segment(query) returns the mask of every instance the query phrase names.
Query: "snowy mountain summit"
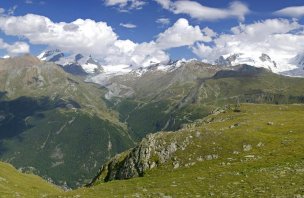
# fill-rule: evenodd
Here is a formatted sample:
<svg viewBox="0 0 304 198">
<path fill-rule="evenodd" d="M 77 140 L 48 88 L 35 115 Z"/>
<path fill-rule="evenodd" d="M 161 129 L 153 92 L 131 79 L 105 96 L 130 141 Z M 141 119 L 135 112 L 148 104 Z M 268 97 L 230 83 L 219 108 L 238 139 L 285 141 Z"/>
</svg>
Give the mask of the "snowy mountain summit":
<svg viewBox="0 0 304 198">
<path fill-rule="evenodd" d="M 219 57 L 215 62 L 216 65 L 230 66 L 234 66 L 242 64 L 252 65 L 253 66 L 266 68 L 274 72 L 278 71 L 280 69 L 277 67 L 277 63 L 273 60 L 272 60 L 270 56 L 264 53 L 260 54 L 260 56 L 252 57 L 254 56 L 248 56 L 247 54 L 241 53 L 238 53 L 234 54 L 229 54 L 222 56 Z"/>
<path fill-rule="evenodd" d="M 38 57 L 40 60 L 49 62 L 53 62 L 63 67 L 64 70 L 70 73 L 77 75 L 82 75 L 97 74 L 102 72 L 103 71 L 103 67 L 101 65 L 97 60 L 90 56 L 86 56 L 81 54 L 74 54 L 66 56 L 66 54 L 58 49 L 54 49 L 56 50 L 50 50 L 42 52 Z"/>
<path fill-rule="evenodd" d="M 73 74 L 80 75 L 85 75 L 96 76 L 101 75 L 109 77 L 112 76 L 121 75 L 129 73 L 134 73 L 138 76 L 143 74 L 149 71 L 155 71 L 157 70 L 165 72 L 169 72 L 174 70 L 178 68 L 184 64 L 192 61 L 197 59 L 187 60 L 183 59 L 175 61 L 170 61 L 167 63 L 160 63 L 152 62 L 148 65 L 145 65 L 141 67 L 137 67 L 130 65 L 111 65 L 103 64 L 99 61 L 95 59 L 91 56 L 86 56 L 81 54 L 77 54 L 67 55 L 63 52 L 58 49 L 53 50 L 48 50 L 43 52 L 37 56 L 40 60 L 49 62 L 53 62 L 62 67 L 66 71 Z"/>
<path fill-rule="evenodd" d="M 63 56 L 64 58 L 64 53 L 59 50 L 60 49 L 54 49 L 56 50 L 51 50 L 42 52 L 38 57 L 40 60 L 51 62 L 55 62 L 59 61 Z"/>
<path fill-rule="evenodd" d="M 222 55 L 212 63 L 216 65 L 229 66 L 236 66 L 241 64 L 245 64 L 257 67 L 260 67 L 268 69 L 273 72 L 285 75 L 296 76 L 304 76 L 304 72 L 302 71 L 304 66 L 304 54 L 302 55 L 295 55 L 297 56 L 291 58 L 289 57 L 270 56 L 269 54 L 256 52 L 250 52 L 246 53 L 239 53 Z M 294 71 L 292 72 L 289 71 Z"/>
<path fill-rule="evenodd" d="M 154 71 L 171 72 L 191 61 L 198 61 L 195 59 L 187 60 L 183 59 L 175 61 L 170 61 L 166 63 L 162 63 L 152 62 L 148 65 L 144 65 L 140 67 L 136 67 L 131 65 L 108 65 L 99 61 L 91 56 L 87 56 L 82 54 L 67 54 L 57 49 L 42 52 L 38 57 L 41 61 L 53 62 L 61 66 L 66 71 L 75 75 L 88 76 L 94 76 L 99 79 L 110 78 L 114 76 L 132 73 L 139 77 L 149 71 Z M 251 65 L 252 66 L 265 68 L 275 73 L 291 76 L 304 76 L 304 53 L 296 55 L 293 57 L 284 57 L 271 55 L 261 52 L 248 52 L 244 53 L 238 53 L 221 55 L 216 60 L 208 63 L 220 66 L 231 67 L 243 64 Z"/>
<path fill-rule="evenodd" d="M 299 68 L 304 69 L 304 52 L 303 54 L 299 54 L 295 57 L 292 59 L 291 60 L 291 64 L 297 65 Z"/>
</svg>

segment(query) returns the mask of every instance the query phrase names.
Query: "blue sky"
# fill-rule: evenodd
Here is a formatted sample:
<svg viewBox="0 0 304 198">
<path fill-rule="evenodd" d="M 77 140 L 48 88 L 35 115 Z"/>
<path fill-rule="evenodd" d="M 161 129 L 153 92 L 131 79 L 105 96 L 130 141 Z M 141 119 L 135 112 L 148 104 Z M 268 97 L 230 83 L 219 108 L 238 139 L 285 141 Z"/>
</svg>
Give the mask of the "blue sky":
<svg viewBox="0 0 304 198">
<path fill-rule="evenodd" d="M 62 22 L 71 23 L 78 19 L 91 19 L 97 22 L 106 22 L 107 26 L 111 27 L 119 40 L 129 40 L 137 44 L 146 43 L 153 41 L 157 42 L 160 33 L 164 32 L 169 28 L 174 26 L 175 22 L 182 18 L 187 20 L 191 27 L 199 26 L 200 29 L 207 27 L 211 29 L 219 35 L 224 34 L 229 34 L 232 27 L 239 26 L 240 23 L 248 25 L 263 21 L 269 19 L 287 19 L 291 24 L 295 19 L 299 25 L 303 24 L 304 12 L 304 5 L 303 0 L 282 1 L 274 0 L 260 1 L 254 0 L 238 1 L 249 10 L 243 14 L 244 20 L 240 17 L 228 16 L 215 19 L 211 19 L 191 16 L 188 11 L 181 10 L 181 8 L 174 7 L 176 1 L 171 1 L 171 8 L 164 7 L 160 2 L 169 2 L 169 0 L 152 0 L 148 1 L 136 0 L 126 0 L 126 4 L 120 4 L 113 0 L 88 0 L 84 1 L 66 0 L 4 0 L 0 2 L 0 8 L 4 9 L 2 18 L 7 18 L 17 16 L 24 16 L 30 13 L 48 18 L 55 24 Z M 16 32 L 12 33 L 3 27 L 0 27 L 0 37 L 4 43 L 11 45 L 15 42 L 24 42 L 30 46 L 30 52 L 36 55 L 41 51 L 47 48 L 54 47 L 59 47 L 57 40 L 55 44 L 49 42 L 35 41 L 31 36 L 27 36 L 24 32 Z M 193 52 L 194 47 L 197 47 L 199 42 L 203 42 L 198 39 L 194 39 L 192 43 L 182 44 L 179 46 L 175 44 L 158 49 L 165 52 L 171 59 L 188 58 L 201 58 L 201 56 Z M 208 9 L 213 8 L 221 10 L 227 10 L 234 1 L 224 0 L 219 1 L 201 0 L 192 1 L 198 5 L 203 6 Z M 301 13 L 296 16 L 291 16 L 290 12 L 278 15 L 273 12 L 289 7 L 298 7 Z M 162 17 L 167 19 L 171 22 L 167 24 L 162 24 L 155 22 Z M 4 47 L 0 52 L 0 56 L 8 53 L 8 47 Z M 127 28 L 122 26 L 122 24 L 132 24 L 136 26 L 135 28 Z M 215 44 L 208 41 L 203 46 L 211 46 Z M 136 2 L 141 2 L 140 6 L 131 7 Z M 189 4 L 189 9 L 195 9 L 195 6 Z M 294 31 L 299 32 L 301 28 L 297 27 Z M 9 10 L 15 10 L 9 14 Z M 156 52 L 161 58 L 160 52 Z"/>
</svg>

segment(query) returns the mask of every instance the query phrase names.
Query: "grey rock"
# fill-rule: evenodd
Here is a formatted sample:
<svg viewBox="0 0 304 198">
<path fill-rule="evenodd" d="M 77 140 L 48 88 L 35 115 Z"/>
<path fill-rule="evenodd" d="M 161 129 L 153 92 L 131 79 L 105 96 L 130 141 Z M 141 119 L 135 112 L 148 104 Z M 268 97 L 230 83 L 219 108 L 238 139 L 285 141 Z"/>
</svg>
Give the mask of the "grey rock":
<svg viewBox="0 0 304 198">
<path fill-rule="evenodd" d="M 187 137 L 182 141 L 178 143 L 174 140 L 170 142 L 166 142 L 162 137 L 162 133 L 148 134 L 141 142 L 138 146 L 114 157 L 101 168 L 98 174 L 92 181 L 88 186 L 92 185 L 95 181 L 99 180 L 103 180 L 105 182 L 115 180 L 119 180 L 126 179 L 143 176 L 146 171 L 154 168 L 161 164 L 165 163 L 174 158 L 173 167 L 176 168 L 180 167 L 180 163 L 172 155 L 179 149 L 184 149 L 188 146 L 191 141 L 192 137 Z"/>
<path fill-rule="evenodd" d="M 251 150 L 252 150 L 252 146 L 250 144 L 247 144 L 243 145 L 243 151 L 247 152 Z"/>
</svg>

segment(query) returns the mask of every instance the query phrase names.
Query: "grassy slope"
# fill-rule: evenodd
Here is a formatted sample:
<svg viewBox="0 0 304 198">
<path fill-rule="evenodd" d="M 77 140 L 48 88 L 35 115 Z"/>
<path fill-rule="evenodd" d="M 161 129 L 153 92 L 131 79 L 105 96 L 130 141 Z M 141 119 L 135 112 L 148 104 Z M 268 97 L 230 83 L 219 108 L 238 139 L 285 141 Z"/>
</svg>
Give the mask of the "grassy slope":
<svg viewBox="0 0 304 198">
<path fill-rule="evenodd" d="M 25 174 L 18 172 L 15 168 L 8 164 L 0 162 L 0 196 L 1 198 L 24 197 L 41 197 L 45 196 L 49 194 L 58 193 L 61 191 L 59 188 L 48 183 L 37 176 L 28 174 Z"/>
<path fill-rule="evenodd" d="M 143 178 L 138 178 L 122 181 L 116 181 L 99 184 L 89 189 L 81 189 L 60 195 L 67 197 L 79 196 L 84 197 L 112 197 L 116 196 L 161 197 L 168 195 L 175 197 L 213 196 L 218 197 L 268 197 L 275 196 L 292 197 L 296 195 L 304 195 L 304 156 L 303 152 L 304 146 L 304 105 L 253 105 L 249 104 L 241 106 L 241 112 L 237 113 L 232 111 L 210 116 L 204 121 L 195 124 L 176 133 L 165 133 L 159 136 L 162 141 L 182 140 L 188 137 L 192 139 L 191 144 L 183 151 L 178 151 L 172 159 L 158 168 L 148 171 Z M 180 165 L 178 169 L 173 169 L 172 161 L 178 161 Z M 208 155 L 217 155 L 217 159 L 208 159 Z"/>
<path fill-rule="evenodd" d="M 156 81 L 161 88 L 156 89 L 155 86 L 149 86 L 142 82 L 141 89 L 134 89 L 141 91 L 141 90 L 150 91 L 150 95 L 146 94 L 146 98 L 140 95 L 135 95 L 135 98 L 122 100 L 116 107 L 120 114 L 122 121 L 127 121 L 130 131 L 133 131 L 135 137 L 143 138 L 147 133 L 154 132 L 161 130 L 174 130 L 179 129 L 182 124 L 189 123 L 197 119 L 207 116 L 210 112 L 218 107 L 222 107 L 227 104 L 235 104 L 238 99 L 240 102 L 280 104 L 304 103 L 304 79 L 300 78 L 291 78 L 274 74 L 264 69 L 257 69 L 250 67 L 253 71 L 252 75 L 241 73 L 234 76 L 227 76 L 211 77 L 215 73 L 204 69 L 198 70 L 194 73 L 190 71 L 186 71 L 188 75 L 192 74 L 192 80 L 178 81 L 174 81 L 180 71 L 176 71 L 159 77 Z M 174 79 L 170 83 L 162 79 Z M 161 82 L 168 86 L 160 86 Z M 144 81 L 144 77 L 138 81 Z M 181 75 L 186 73 L 185 70 Z"/>
<path fill-rule="evenodd" d="M 296 195 L 304 195 L 304 168 L 304 157 L 303 152 L 304 142 L 303 119 L 304 105 L 254 105 L 248 104 L 241 106 L 241 113 L 236 113 L 231 110 L 217 115 L 212 115 L 203 121 L 198 122 L 176 133 L 163 133 L 158 136 L 161 140 L 169 143 L 173 139 L 178 141 L 187 138 L 192 139 L 191 144 L 183 151 L 178 151 L 172 160 L 179 160 L 180 168 L 174 169 L 171 160 L 159 167 L 146 172 L 145 177 L 99 184 L 91 188 L 85 188 L 63 193 L 52 186 L 43 182 L 36 177 L 18 173 L 8 165 L 0 163 L 0 191 L 3 198 L 6 192 L 8 197 L 17 192 L 24 197 L 38 197 L 43 194 L 49 197 L 120 197 L 124 196 L 133 197 L 163 197 L 167 195 L 174 197 L 204 197 L 208 196 L 221 197 L 270 197 L 274 196 L 287 197 L 292 197 Z M 206 160 L 208 155 L 218 155 L 217 159 Z M 243 149 L 247 145 L 251 145 L 251 149 Z"/>
</svg>

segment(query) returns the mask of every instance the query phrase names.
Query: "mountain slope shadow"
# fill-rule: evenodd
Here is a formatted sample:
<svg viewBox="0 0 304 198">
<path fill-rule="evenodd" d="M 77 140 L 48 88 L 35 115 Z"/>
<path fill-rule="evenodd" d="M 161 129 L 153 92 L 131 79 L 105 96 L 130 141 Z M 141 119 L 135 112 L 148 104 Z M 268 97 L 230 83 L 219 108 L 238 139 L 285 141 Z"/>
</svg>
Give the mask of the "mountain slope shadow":
<svg viewBox="0 0 304 198">
<path fill-rule="evenodd" d="M 5 98 L 7 94 L 7 92 L 5 90 L 4 92 L 0 91 L 0 101 L 4 99 L 5 99 Z"/>
<path fill-rule="evenodd" d="M 80 107 L 77 102 L 73 101 L 69 101 L 67 102 L 60 99 L 56 99 L 52 100 L 48 97 L 33 98 L 29 97 L 20 97 L 10 101 L 0 101 L 0 140 L 16 137 L 26 130 L 34 126 L 27 124 L 27 117 L 32 116 L 38 118 L 43 118 L 43 111 L 50 110 L 56 108 L 68 108 L 70 103 L 74 108 L 75 106 L 78 108 Z M 0 149 L 1 152 L 1 146 Z"/>
</svg>

